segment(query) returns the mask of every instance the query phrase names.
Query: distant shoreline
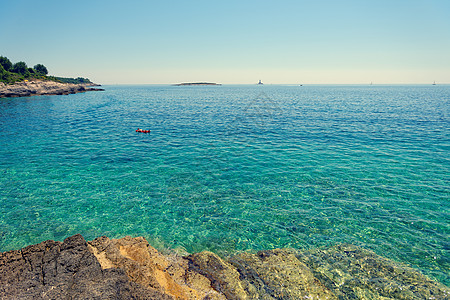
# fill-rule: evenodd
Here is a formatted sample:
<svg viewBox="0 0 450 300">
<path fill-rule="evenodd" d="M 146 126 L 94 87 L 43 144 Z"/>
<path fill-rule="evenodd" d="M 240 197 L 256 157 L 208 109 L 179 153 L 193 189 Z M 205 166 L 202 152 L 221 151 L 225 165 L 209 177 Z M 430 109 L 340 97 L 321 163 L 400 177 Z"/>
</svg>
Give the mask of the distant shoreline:
<svg viewBox="0 0 450 300">
<path fill-rule="evenodd" d="M 61 83 L 53 81 L 32 80 L 28 81 L 17 82 L 13 84 L 8 85 L 0 82 L 0 98 L 8 98 L 23 97 L 45 95 L 64 95 L 87 92 L 88 91 L 104 91 L 104 89 L 98 88 L 91 88 L 91 86 L 99 86 L 98 84 L 88 83 L 75 84 L 71 83 Z"/>
<path fill-rule="evenodd" d="M 194 83 L 185 83 L 173 84 L 173 86 L 201 86 L 210 85 L 218 86 L 222 85 L 217 83 L 201 82 L 198 82 Z"/>
</svg>

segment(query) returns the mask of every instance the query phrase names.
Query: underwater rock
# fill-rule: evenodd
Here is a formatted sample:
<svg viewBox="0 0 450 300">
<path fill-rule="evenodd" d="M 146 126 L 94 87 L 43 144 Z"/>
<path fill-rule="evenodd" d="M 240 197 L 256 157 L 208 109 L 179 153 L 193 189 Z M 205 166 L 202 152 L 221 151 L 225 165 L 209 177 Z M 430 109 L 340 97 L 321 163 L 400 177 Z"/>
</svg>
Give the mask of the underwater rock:
<svg viewBox="0 0 450 300">
<path fill-rule="evenodd" d="M 259 251 L 256 255 L 244 252 L 235 256 L 230 258 L 230 262 L 234 265 L 242 276 L 242 280 L 251 299 L 339 299 L 314 276 L 311 270 L 302 262 L 297 259 L 295 250 L 291 249 L 276 249 L 267 251 Z"/>
<path fill-rule="evenodd" d="M 143 237 L 115 239 L 101 237 L 87 243 L 81 235 L 75 235 L 61 242 L 47 241 L 18 250 L 0 253 L 0 299 L 151 299 L 194 299 L 213 300 L 236 299 L 417 299 L 450 299 L 450 289 L 415 270 L 379 256 L 372 252 L 352 245 L 339 245 L 325 249 L 314 249 L 305 251 L 293 249 L 279 249 L 260 251 L 256 253 L 242 252 L 227 258 L 222 258 L 211 252 L 205 251 L 182 257 L 175 254 L 162 254 L 148 244 Z"/>
<path fill-rule="evenodd" d="M 315 249 L 308 251 L 297 251 L 297 258 L 311 269 L 315 277 L 341 299 L 450 299 L 450 291 L 447 287 L 428 278 L 416 270 L 392 261 L 377 255 L 373 252 L 353 245 L 345 244 L 332 247 L 324 250 Z"/>
</svg>

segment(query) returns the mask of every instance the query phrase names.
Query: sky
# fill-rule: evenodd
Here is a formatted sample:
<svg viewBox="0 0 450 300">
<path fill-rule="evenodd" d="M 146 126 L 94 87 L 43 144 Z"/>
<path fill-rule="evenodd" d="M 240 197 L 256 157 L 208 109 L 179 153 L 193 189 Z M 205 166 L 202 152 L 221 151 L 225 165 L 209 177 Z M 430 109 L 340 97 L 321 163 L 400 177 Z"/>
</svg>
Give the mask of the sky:
<svg viewBox="0 0 450 300">
<path fill-rule="evenodd" d="M 450 83 L 450 0 L 359 0 L 233 1 L 192 1 L 82 0 L 72 1 L 0 0 L 0 55 L 8 57 L 12 62 L 24 61 L 30 66 L 40 63 L 45 65 L 51 75 L 67 77 L 86 77 L 99 84 L 165 84 L 204 81 L 226 84 L 253 84 L 261 80 L 267 84 L 397 84 Z"/>
</svg>

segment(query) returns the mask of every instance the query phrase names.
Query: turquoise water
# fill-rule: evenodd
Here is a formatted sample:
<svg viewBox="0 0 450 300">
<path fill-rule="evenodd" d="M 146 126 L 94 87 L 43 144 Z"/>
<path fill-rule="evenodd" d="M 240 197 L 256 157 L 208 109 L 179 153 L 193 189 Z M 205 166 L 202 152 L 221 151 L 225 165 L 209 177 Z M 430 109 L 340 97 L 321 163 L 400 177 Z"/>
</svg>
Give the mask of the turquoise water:
<svg viewBox="0 0 450 300">
<path fill-rule="evenodd" d="M 107 86 L 106 91 L 72 95 L 0 99 L 0 251 L 12 250 L 48 239 L 60 240 L 79 232 L 88 240 L 103 235 L 115 237 L 144 235 L 153 245 L 185 250 L 189 252 L 208 250 L 224 253 L 236 250 L 284 247 L 307 248 L 322 247 L 344 242 L 363 246 L 389 258 L 405 263 L 448 285 L 450 281 L 449 203 L 450 155 L 449 128 L 450 86 L 233 86 L 176 87 L 170 86 Z M 135 133 L 137 127 L 153 130 L 150 134 Z"/>
</svg>

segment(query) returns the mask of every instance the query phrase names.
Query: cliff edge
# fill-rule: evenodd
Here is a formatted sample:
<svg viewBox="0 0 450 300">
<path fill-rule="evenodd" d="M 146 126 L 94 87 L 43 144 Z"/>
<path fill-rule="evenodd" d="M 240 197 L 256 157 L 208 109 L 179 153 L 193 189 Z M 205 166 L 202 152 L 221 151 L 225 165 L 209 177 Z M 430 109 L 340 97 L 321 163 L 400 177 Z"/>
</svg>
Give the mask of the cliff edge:
<svg viewBox="0 0 450 300">
<path fill-rule="evenodd" d="M 88 242 L 79 234 L 68 238 L 63 242 L 47 241 L 18 250 L 0 253 L 0 299 L 202 299 L 206 300 L 237 299 L 450 299 L 450 288 L 431 280 L 413 269 L 399 265 L 372 252 L 350 245 L 341 245 L 322 250 L 275 249 L 254 253 L 242 252 L 226 259 L 206 251 L 185 256 L 173 254 L 163 255 L 154 248 L 142 237 L 115 239 L 101 237 Z"/>
</svg>

